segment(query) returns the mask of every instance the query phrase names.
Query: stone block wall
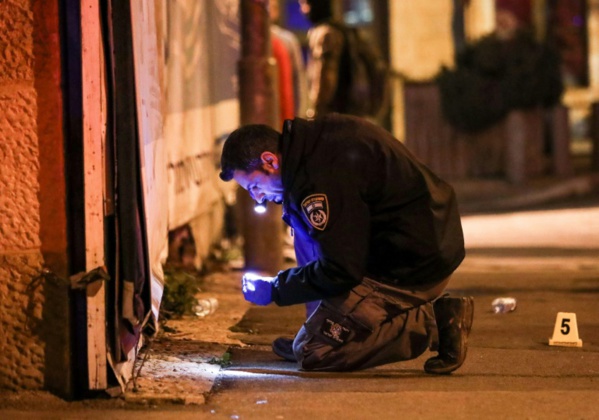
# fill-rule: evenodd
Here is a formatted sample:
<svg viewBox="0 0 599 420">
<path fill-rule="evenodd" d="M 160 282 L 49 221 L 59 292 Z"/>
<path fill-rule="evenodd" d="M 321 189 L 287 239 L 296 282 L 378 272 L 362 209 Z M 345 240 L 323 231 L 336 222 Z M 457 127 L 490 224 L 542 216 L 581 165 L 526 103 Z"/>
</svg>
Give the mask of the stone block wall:
<svg viewBox="0 0 599 420">
<path fill-rule="evenodd" d="M 39 187 L 38 181 L 39 163 L 37 123 L 37 96 L 34 84 L 33 17 L 30 0 L 0 0 L 0 231 L 0 389 L 37 389 L 43 386 L 44 379 L 45 349 L 40 333 L 44 300 L 43 295 L 44 282 L 37 280 L 42 264 L 40 236 L 40 216 L 38 195 Z"/>
</svg>

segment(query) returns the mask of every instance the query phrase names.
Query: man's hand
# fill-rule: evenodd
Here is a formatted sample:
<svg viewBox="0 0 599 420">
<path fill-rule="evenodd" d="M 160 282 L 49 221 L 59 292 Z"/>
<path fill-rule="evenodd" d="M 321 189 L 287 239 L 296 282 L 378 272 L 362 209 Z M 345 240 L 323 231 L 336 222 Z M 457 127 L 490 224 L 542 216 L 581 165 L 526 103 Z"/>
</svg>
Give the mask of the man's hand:
<svg viewBox="0 0 599 420">
<path fill-rule="evenodd" d="M 265 277 L 252 273 L 245 273 L 242 279 L 242 290 L 244 294 L 244 298 L 248 301 L 260 305 L 268 305 L 272 300 L 272 283 L 276 277 Z"/>
</svg>

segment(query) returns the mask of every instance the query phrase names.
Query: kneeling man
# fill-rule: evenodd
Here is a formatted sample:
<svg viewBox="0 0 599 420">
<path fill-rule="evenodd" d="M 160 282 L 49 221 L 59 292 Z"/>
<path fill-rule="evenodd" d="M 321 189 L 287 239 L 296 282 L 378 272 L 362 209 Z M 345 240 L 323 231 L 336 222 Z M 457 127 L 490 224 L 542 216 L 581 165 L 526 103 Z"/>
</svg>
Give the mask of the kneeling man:
<svg viewBox="0 0 599 420">
<path fill-rule="evenodd" d="M 385 130 L 362 119 L 338 114 L 332 114 L 313 120 L 295 119 L 286 121 L 281 133 L 265 125 L 246 125 L 234 131 L 225 142 L 221 158 L 221 180 L 235 179 L 257 202 L 272 201 L 283 205 L 283 219 L 292 229 L 298 266 L 278 273 L 276 277 L 243 276 L 243 289 L 246 300 L 262 305 L 274 302 L 279 305 L 307 303 L 308 319 L 293 339 L 279 338 L 273 342 L 273 352 L 286 359 L 296 361 L 303 370 L 348 371 L 416 358 L 428 349 L 438 350 L 438 355 L 427 360 L 423 368 L 427 373 L 446 374 L 458 369 L 465 360 L 468 336 L 473 320 L 473 301 L 471 297 L 450 297 L 443 293 L 453 273 L 465 256 L 463 234 L 454 190 L 413 156 L 404 145 Z"/>
</svg>

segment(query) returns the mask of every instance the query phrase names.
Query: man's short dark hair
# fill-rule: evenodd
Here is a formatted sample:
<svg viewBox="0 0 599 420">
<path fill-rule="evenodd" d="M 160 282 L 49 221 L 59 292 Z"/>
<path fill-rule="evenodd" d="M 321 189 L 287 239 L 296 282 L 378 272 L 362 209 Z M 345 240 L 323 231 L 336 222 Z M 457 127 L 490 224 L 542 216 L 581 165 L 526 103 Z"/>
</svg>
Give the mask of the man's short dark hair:
<svg viewBox="0 0 599 420">
<path fill-rule="evenodd" d="M 274 153 L 278 153 L 280 133 L 269 126 L 261 124 L 245 125 L 232 132 L 227 139 L 224 144 L 221 156 L 221 171 L 219 175 L 222 180 L 226 181 L 230 181 L 233 177 L 235 170 L 241 170 L 245 172 L 251 172 L 262 167 L 261 154 L 266 151 Z"/>
</svg>

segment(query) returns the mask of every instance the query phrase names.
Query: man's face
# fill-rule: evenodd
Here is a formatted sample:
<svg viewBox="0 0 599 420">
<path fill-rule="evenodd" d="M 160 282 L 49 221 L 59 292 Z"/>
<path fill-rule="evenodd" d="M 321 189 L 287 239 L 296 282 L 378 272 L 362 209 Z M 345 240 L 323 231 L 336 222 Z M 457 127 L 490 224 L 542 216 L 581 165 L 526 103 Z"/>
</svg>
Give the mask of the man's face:
<svg viewBox="0 0 599 420">
<path fill-rule="evenodd" d="M 275 154 L 269 152 L 265 152 L 261 155 L 263 163 L 262 168 L 249 172 L 238 170 L 234 172 L 234 180 L 242 187 L 248 191 L 253 199 L 258 202 L 271 201 L 281 205 L 283 198 L 283 188 L 279 160 Z"/>
</svg>

